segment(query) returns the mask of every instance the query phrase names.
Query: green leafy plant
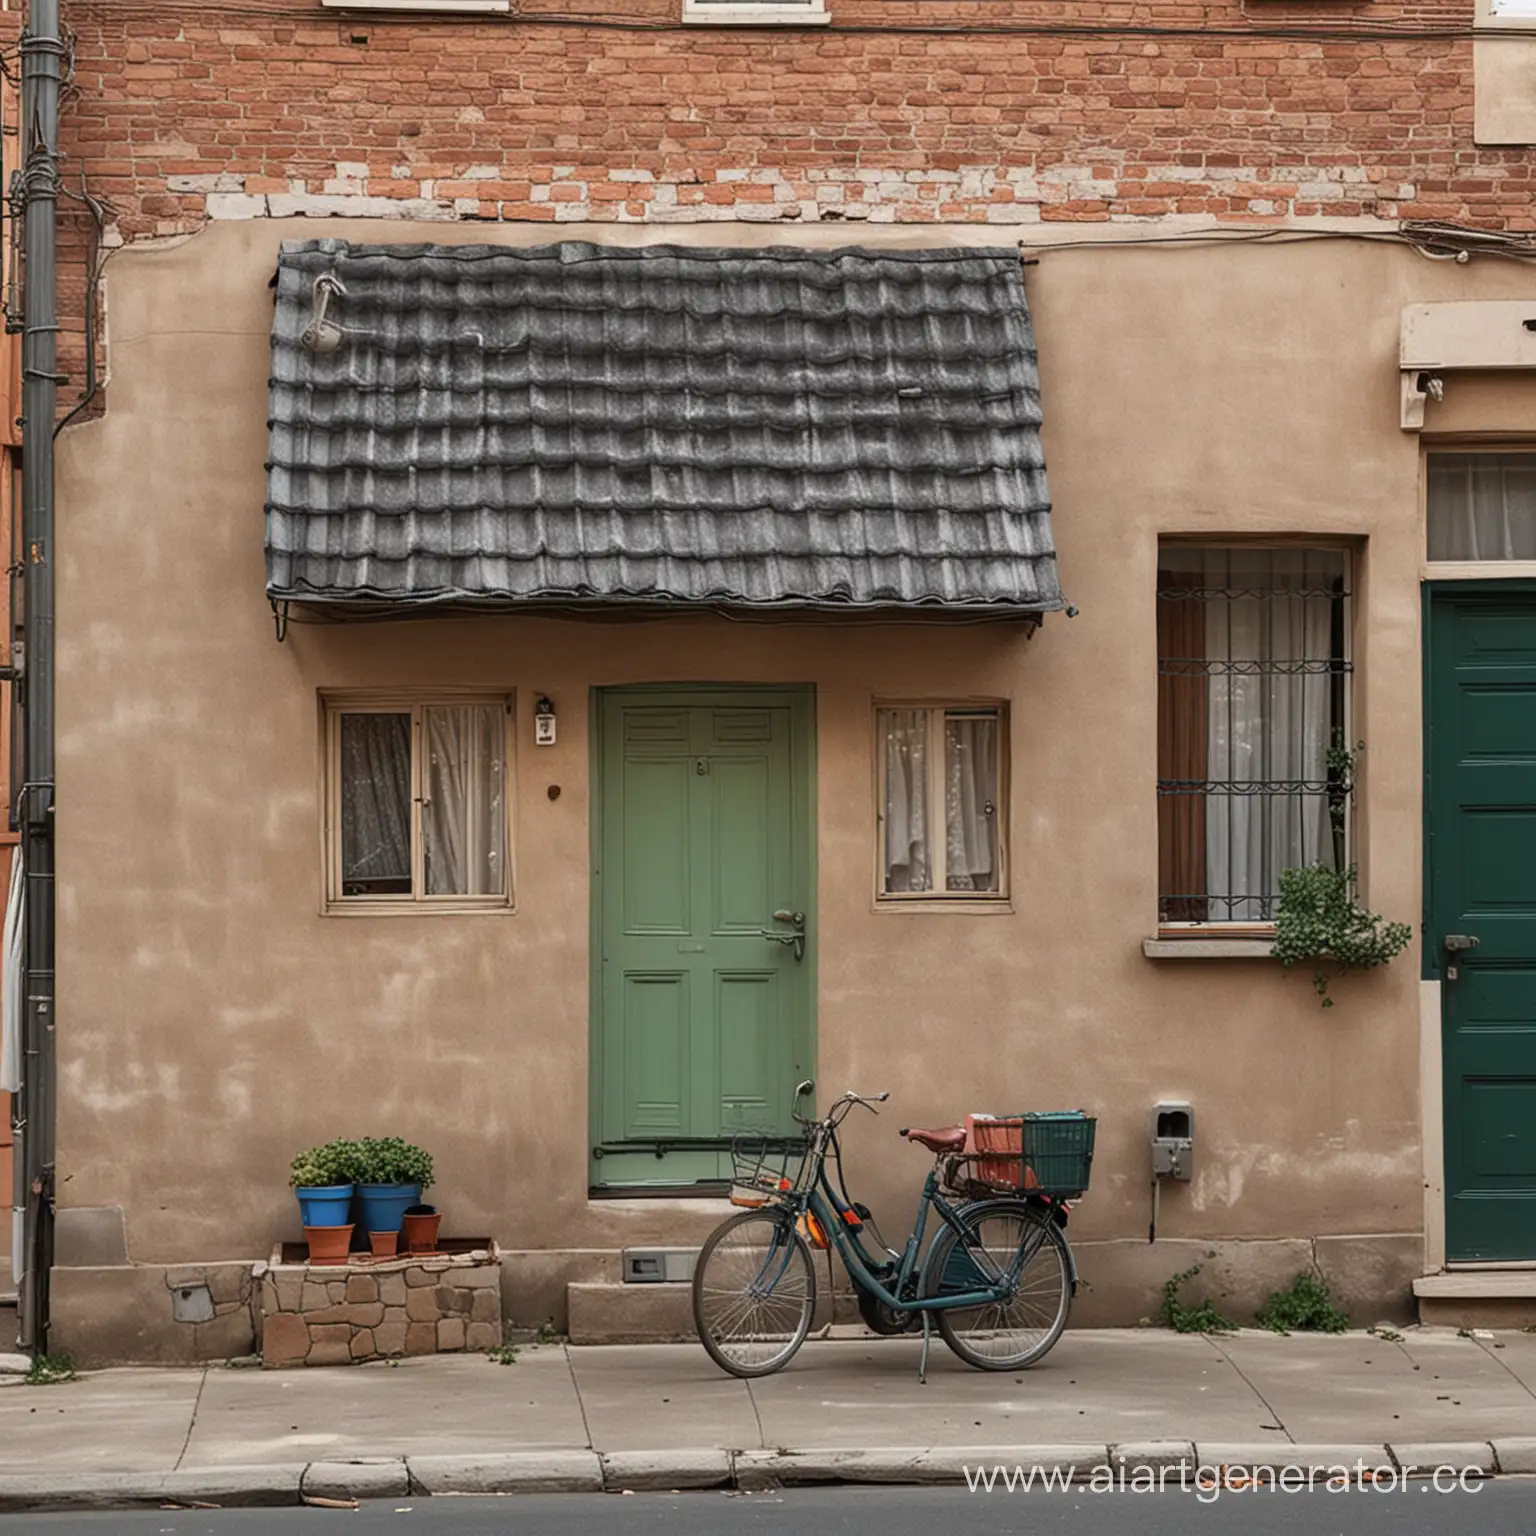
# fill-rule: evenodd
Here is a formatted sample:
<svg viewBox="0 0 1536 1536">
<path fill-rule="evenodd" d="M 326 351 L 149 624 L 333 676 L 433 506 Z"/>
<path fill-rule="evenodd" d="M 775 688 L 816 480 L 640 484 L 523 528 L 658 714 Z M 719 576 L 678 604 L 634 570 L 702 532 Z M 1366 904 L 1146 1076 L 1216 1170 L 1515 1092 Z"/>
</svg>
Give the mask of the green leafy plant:
<svg viewBox="0 0 1536 1536">
<path fill-rule="evenodd" d="M 1315 1274 L 1304 1272 L 1297 1275 L 1288 1289 L 1271 1293 L 1256 1315 L 1256 1323 L 1277 1333 L 1308 1332 L 1338 1333 L 1347 1330 L 1348 1317 L 1333 1304 L 1327 1283 Z"/>
<path fill-rule="evenodd" d="M 366 1138 L 354 1144 L 356 1148 L 353 1170 L 355 1182 L 367 1184 L 418 1184 L 425 1188 L 433 1182 L 434 1171 L 432 1158 L 426 1151 L 397 1137 Z"/>
<path fill-rule="evenodd" d="M 1186 1305 L 1180 1297 L 1181 1288 L 1201 1272 L 1201 1265 L 1196 1265 L 1170 1277 L 1163 1285 L 1163 1298 L 1159 1315 L 1164 1325 L 1179 1333 L 1223 1333 L 1236 1331 L 1238 1325 L 1221 1313 L 1208 1297 L 1195 1306 Z"/>
<path fill-rule="evenodd" d="M 1333 962 L 1338 974 L 1385 965 L 1407 946 L 1413 934 L 1409 925 L 1390 921 L 1357 904 L 1357 865 L 1336 869 L 1320 863 L 1280 872 L 1280 893 L 1273 953 L 1287 969 L 1297 963 L 1313 962 L 1312 985 L 1325 1009 L 1334 1005 L 1328 989 L 1333 976 L 1323 969 L 1322 962 Z"/>
<path fill-rule="evenodd" d="M 31 1386 L 47 1386 L 61 1384 L 76 1380 L 77 1376 L 71 1357 L 66 1354 L 45 1354 L 35 1357 L 30 1368 L 23 1379 L 25 1384 Z"/>
<path fill-rule="evenodd" d="M 432 1157 L 426 1151 L 397 1137 L 380 1138 L 337 1139 L 300 1153 L 290 1166 L 290 1183 L 297 1186 L 325 1186 L 356 1183 L 385 1184 L 420 1184 L 424 1189 L 433 1182 L 434 1170 Z"/>
<path fill-rule="evenodd" d="M 518 1357 L 518 1349 L 515 1345 L 504 1344 L 490 1348 L 486 1352 L 487 1358 L 494 1363 L 505 1366 L 515 1363 Z"/>
<path fill-rule="evenodd" d="M 353 1169 L 355 1142 L 333 1141 L 303 1151 L 294 1158 L 290 1166 L 290 1184 L 297 1187 L 323 1187 L 354 1183 Z"/>
</svg>

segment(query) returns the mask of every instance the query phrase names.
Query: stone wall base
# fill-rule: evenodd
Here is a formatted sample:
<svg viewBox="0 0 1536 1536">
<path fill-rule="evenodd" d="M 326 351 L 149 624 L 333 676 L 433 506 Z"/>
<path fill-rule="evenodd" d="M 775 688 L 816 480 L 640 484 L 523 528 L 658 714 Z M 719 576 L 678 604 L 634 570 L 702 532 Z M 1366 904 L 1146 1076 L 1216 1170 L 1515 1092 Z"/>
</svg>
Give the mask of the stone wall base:
<svg viewBox="0 0 1536 1536">
<path fill-rule="evenodd" d="M 56 1266 L 51 1272 L 50 1351 L 67 1354 L 81 1367 L 139 1364 L 184 1365 L 251 1355 L 260 1349 L 261 1317 L 255 1260 L 176 1265 Z"/>
<path fill-rule="evenodd" d="M 1158 1321 L 1165 1282 L 1177 1273 L 1200 1266 L 1181 1294 L 1188 1303 L 1208 1297 L 1235 1322 L 1249 1322 L 1271 1292 L 1286 1288 L 1300 1272 L 1319 1273 L 1354 1326 L 1413 1321 L 1416 1314 L 1411 1282 L 1423 1272 L 1423 1234 L 1397 1233 L 1304 1238 L 1203 1241 L 1184 1239 L 1090 1241 L 1072 1244 L 1082 1283 L 1071 1312 L 1074 1327 L 1128 1327 Z M 533 1253 L 507 1252 L 503 1257 L 509 1323 L 525 1326 L 545 1323 L 571 1335 L 573 1342 L 663 1340 L 692 1331 L 687 1306 L 669 1304 L 665 1292 L 683 1293 L 687 1287 L 622 1285 L 620 1251 L 568 1250 Z M 842 1266 L 835 1265 L 835 1296 L 829 1319 L 825 1295 L 817 1317 L 842 1323 L 859 1320 Z M 817 1287 L 825 1289 L 826 1271 L 818 1255 Z M 572 1289 L 556 1295 L 560 1275 Z M 572 1306 L 581 1314 L 573 1327 Z"/>
<path fill-rule="evenodd" d="M 497 1250 L 493 1244 L 479 1261 L 465 1255 L 430 1262 L 459 1265 L 459 1271 L 419 1271 L 401 1303 L 395 1279 L 421 1260 L 311 1271 L 305 1264 L 266 1266 L 251 1261 L 175 1266 L 56 1267 L 53 1273 L 53 1347 L 87 1367 L 129 1363 L 187 1364 L 260 1352 L 268 1363 L 298 1364 L 395 1354 L 488 1348 L 502 1340 L 503 1328 L 570 1332 L 567 1286 L 621 1286 L 620 1249 Z M 1202 1266 L 1183 1294 L 1192 1302 L 1207 1296 L 1236 1321 L 1248 1321 L 1270 1291 L 1285 1287 L 1300 1271 L 1317 1270 L 1355 1326 L 1415 1319 L 1412 1282 L 1424 1273 L 1424 1240 L 1418 1232 L 1212 1242 L 1170 1237 L 1151 1244 L 1132 1239 L 1073 1243 L 1084 1285 L 1073 1306 L 1072 1324 L 1081 1327 L 1134 1326 L 1157 1317 L 1164 1282 L 1176 1272 Z M 837 1320 L 852 1320 L 851 1299 L 838 1294 Z M 365 1300 L 366 1284 L 347 1290 L 353 1277 L 373 1281 L 377 1293 Z M 269 1345 L 263 1336 L 276 1318 L 279 1334 Z M 346 1329 L 342 1332 L 313 1334 L 311 1329 Z"/>
<path fill-rule="evenodd" d="M 407 1256 L 383 1262 L 356 1261 L 337 1266 L 274 1262 L 260 1276 L 263 1323 L 262 1357 L 265 1368 L 348 1364 L 383 1358 L 490 1349 L 503 1343 L 500 1257 L 493 1243 L 467 1252 L 429 1256 Z"/>
</svg>

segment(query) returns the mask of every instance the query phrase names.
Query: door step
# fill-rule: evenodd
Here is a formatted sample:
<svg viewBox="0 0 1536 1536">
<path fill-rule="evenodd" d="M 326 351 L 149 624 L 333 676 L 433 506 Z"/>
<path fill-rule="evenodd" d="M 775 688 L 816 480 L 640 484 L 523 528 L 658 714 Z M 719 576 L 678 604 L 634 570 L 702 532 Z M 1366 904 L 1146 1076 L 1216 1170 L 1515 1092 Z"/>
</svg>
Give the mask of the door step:
<svg viewBox="0 0 1536 1536">
<path fill-rule="evenodd" d="M 1457 1270 L 1424 1276 L 1412 1282 L 1421 1322 L 1427 1325 L 1494 1328 L 1521 1328 L 1536 1324 L 1536 1270 L 1526 1268 Z"/>
<path fill-rule="evenodd" d="M 695 1337 L 692 1319 L 691 1284 L 665 1282 L 646 1284 L 571 1283 L 567 1285 L 568 1337 L 572 1345 L 657 1343 L 689 1341 Z"/>
</svg>

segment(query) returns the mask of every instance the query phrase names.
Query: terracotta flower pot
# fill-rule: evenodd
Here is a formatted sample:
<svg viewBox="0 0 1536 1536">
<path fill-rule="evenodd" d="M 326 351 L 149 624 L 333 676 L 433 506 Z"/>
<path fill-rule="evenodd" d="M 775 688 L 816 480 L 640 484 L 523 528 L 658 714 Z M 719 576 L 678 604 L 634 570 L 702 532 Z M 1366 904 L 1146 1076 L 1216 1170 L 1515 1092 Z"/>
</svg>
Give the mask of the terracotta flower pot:
<svg viewBox="0 0 1536 1536">
<path fill-rule="evenodd" d="M 407 1250 L 412 1253 L 425 1253 L 435 1251 L 442 1213 L 416 1215 L 406 1214 L 403 1219 Z"/>
<path fill-rule="evenodd" d="M 347 1262 L 353 1228 L 352 1223 L 344 1226 L 312 1227 L 306 1226 L 304 1230 L 311 1264 L 343 1264 Z"/>
<path fill-rule="evenodd" d="M 369 1232 L 370 1245 L 373 1256 L 380 1258 L 394 1257 L 397 1252 L 399 1231 Z"/>
</svg>

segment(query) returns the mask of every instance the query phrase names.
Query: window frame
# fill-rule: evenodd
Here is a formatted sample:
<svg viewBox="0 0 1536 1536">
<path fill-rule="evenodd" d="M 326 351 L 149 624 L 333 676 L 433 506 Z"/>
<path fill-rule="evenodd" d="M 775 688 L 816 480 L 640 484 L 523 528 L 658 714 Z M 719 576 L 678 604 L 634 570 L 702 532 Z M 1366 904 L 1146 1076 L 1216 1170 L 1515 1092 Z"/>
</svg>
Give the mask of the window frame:
<svg viewBox="0 0 1536 1536">
<path fill-rule="evenodd" d="M 1343 555 L 1342 644 L 1339 659 L 1344 665 L 1342 730 L 1345 743 L 1353 747 L 1356 737 L 1355 636 L 1358 588 L 1362 551 L 1358 540 L 1299 534 L 1213 537 L 1201 534 L 1159 534 L 1157 541 L 1153 586 L 1154 615 L 1163 553 L 1168 550 L 1231 551 L 1310 551 L 1338 553 Z M 1203 920 L 1163 921 L 1161 818 L 1159 814 L 1154 841 L 1157 892 L 1154 930 L 1159 940 L 1183 941 L 1273 939 L 1275 922 L 1210 918 Z M 1358 804 L 1364 773 L 1364 763 L 1356 765 L 1353 793 L 1345 803 L 1343 839 L 1345 867 L 1357 861 Z M 1160 703 L 1154 707 L 1154 767 L 1159 762 L 1162 722 Z M 1154 667 L 1160 667 L 1164 658 L 1154 622 Z M 1363 891 L 1364 870 L 1359 881 Z"/>
<path fill-rule="evenodd" d="M 1011 736 L 1008 701 L 996 698 L 881 698 L 875 698 L 871 715 L 874 786 L 872 849 L 875 911 L 937 910 L 988 913 L 1011 911 Z M 947 873 L 947 827 L 944 816 L 944 722 L 950 714 L 993 717 L 997 722 L 997 834 L 998 890 L 990 892 L 944 890 Z M 928 741 L 930 828 L 933 888 L 925 891 L 892 892 L 885 890 L 884 832 L 886 793 L 885 754 L 880 722 L 880 713 L 891 710 L 928 711 Z"/>
<path fill-rule="evenodd" d="M 516 776 L 516 696 L 512 690 L 451 687 L 374 690 L 323 690 L 320 694 L 320 784 L 321 912 L 326 915 L 361 916 L 506 913 L 516 911 L 514 815 Z M 425 890 L 425 854 L 422 824 L 424 801 L 423 714 L 428 707 L 500 707 L 503 721 L 504 892 L 496 895 L 428 895 Z M 411 893 L 348 896 L 341 894 L 341 721 L 346 714 L 405 713 L 411 716 Z"/>
<path fill-rule="evenodd" d="M 1506 433 L 1480 436 L 1461 433 L 1425 438 L 1420 456 L 1419 529 L 1418 540 L 1421 581 L 1466 580 L 1536 580 L 1536 560 L 1498 560 L 1478 561 L 1434 560 L 1429 557 L 1429 462 L 1432 457 L 1443 454 L 1536 455 L 1536 439 Z"/>
</svg>

